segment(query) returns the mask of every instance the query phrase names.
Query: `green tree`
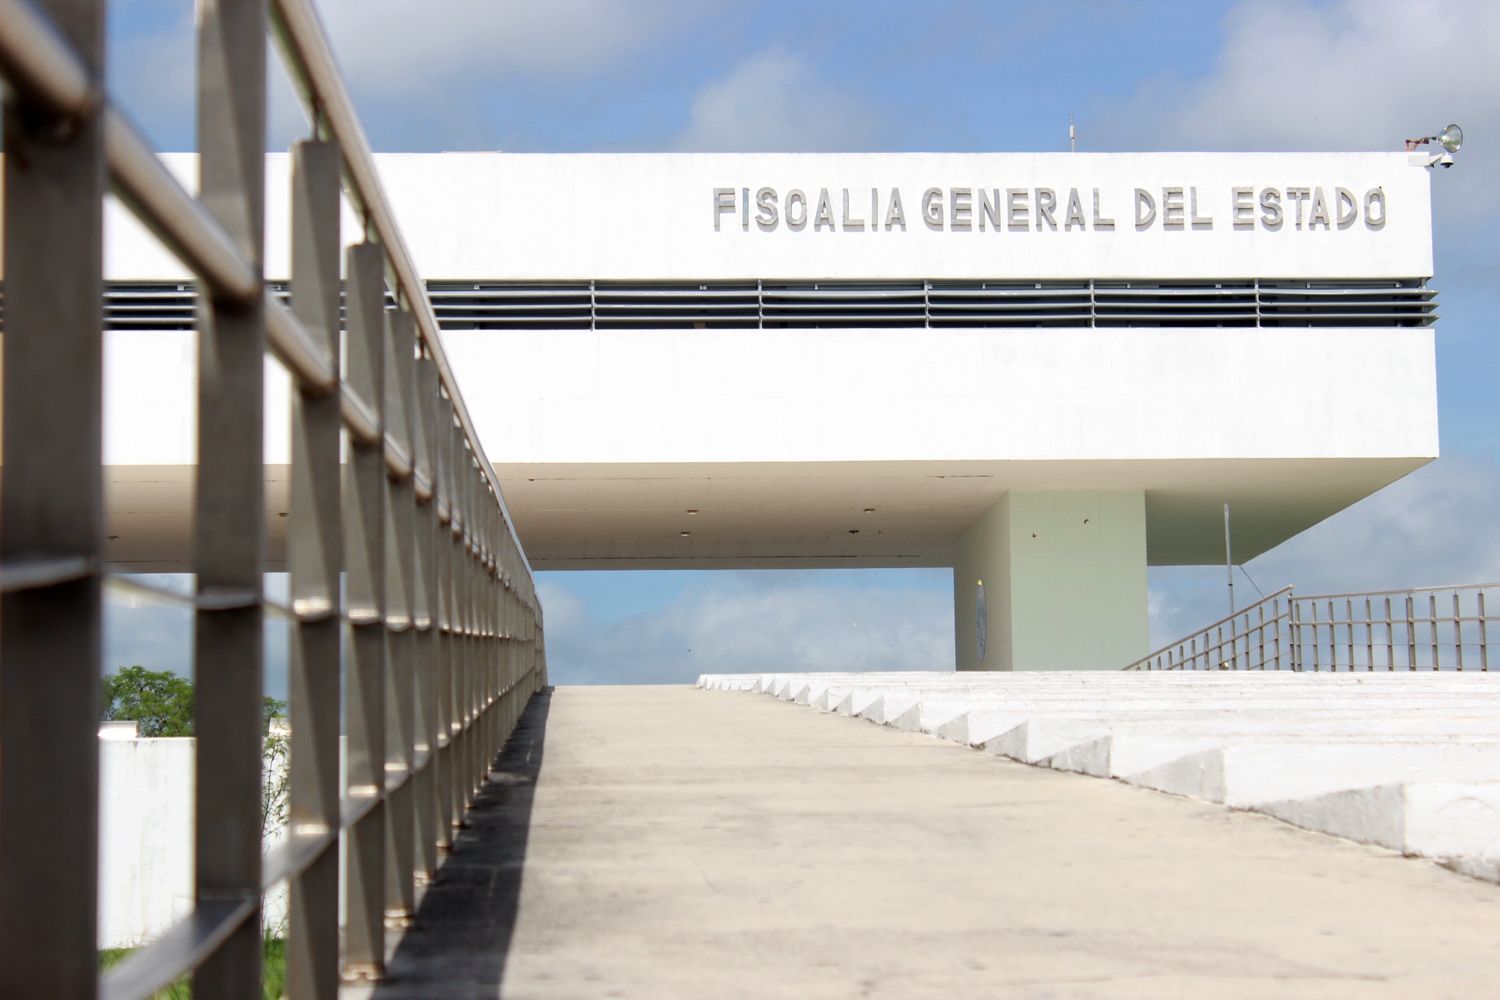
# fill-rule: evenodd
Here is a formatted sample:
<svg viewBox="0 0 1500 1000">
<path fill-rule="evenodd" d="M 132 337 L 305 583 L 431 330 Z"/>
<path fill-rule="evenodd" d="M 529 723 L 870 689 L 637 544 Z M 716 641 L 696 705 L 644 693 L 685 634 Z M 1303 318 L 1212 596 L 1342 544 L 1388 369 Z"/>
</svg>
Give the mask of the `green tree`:
<svg viewBox="0 0 1500 1000">
<path fill-rule="evenodd" d="M 272 727 L 273 719 L 285 719 L 288 702 L 267 696 L 263 700 L 263 739 L 262 836 L 269 837 L 286 824 L 289 818 L 289 779 L 290 741 L 289 732 L 283 727 Z"/>
<path fill-rule="evenodd" d="M 103 720 L 135 720 L 141 737 L 184 737 L 194 735 L 194 688 L 191 682 L 169 672 L 148 671 L 139 665 L 120 668 L 116 673 L 103 678 Z"/>
</svg>

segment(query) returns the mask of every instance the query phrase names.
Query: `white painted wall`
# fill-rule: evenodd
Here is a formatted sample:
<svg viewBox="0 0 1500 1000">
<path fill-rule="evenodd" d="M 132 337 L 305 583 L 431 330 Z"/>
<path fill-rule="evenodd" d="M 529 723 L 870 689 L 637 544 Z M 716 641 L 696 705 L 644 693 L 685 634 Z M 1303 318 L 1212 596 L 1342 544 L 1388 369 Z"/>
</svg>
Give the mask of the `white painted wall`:
<svg viewBox="0 0 1500 1000">
<path fill-rule="evenodd" d="M 133 947 L 158 936 L 193 908 L 193 860 L 194 742 L 193 738 L 100 739 L 100 844 L 99 947 Z"/>
<path fill-rule="evenodd" d="M 1400 153 L 1209 153 L 555 154 L 445 153 L 379 155 L 376 159 L 407 242 L 424 277 L 442 279 L 1003 278 L 1218 277 L 1424 277 L 1432 275 L 1429 172 Z M 187 275 L 118 205 L 106 215 L 106 273 L 122 281 Z M 829 194 L 835 224 L 791 229 L 783 219 L 767 232 L 743 206 L 746 189 L 752 202 L 762 187 L 775 188 L 779 207 L 793 188 L 805 192 L 813 216 L 824 188 Z M 283 154 L 268 157 L 266 273 L 276 278 L 287 274 L 289 246 L 288 158 Z M 1294 187 L 1318 191 L 1329 201 L 1344 187 L 1360 202 L 1359 218 L 1347 226 L 1310 227 L 1311 206 L 1304 203 L 1301 229 L 1285 193 Z M 1258 221 L 1236 229 L 1232 201 L 1235 187 L 1280 191 L 1287 220 L 1274 231 Z M 1025 228 L 978 229 L 980 191 L 1023 192 L 1028 209 Z M 1056 232 L 1037 220 L 1037 189 L 1052 189 L 1059 200 Z M 1382 227 L 1369 227 L 1362 206 L 1368 191 L 1383 191 L 1388 215 Z M 1139 187 L 1157 201 L 1156 220 L 1144 228 L 1135 226 L 1134 192 Z M 922 220 L 923 194 L 932 187 L 942 191 L 943 223 L 935 228 Z M 1167 228 L 1165 188 L 1183 188 L 1183 226 Z M 968 229 L 954 228 L 954 192 L 968 189 L 973 219 Z M 893 188 L 900 192 L 907 225 L 886 228 L 884 221 Z M 1066 208 L 1071 190 L 1078 190 L 1087 222 L 1067 230 Z M 191 184 L 197 167 L 192 154 L 171 154 L 167 164 Z M 1093 189 L 1099 188 L 1101 215 L 1115 220 L 1112 231 L 1093 225 Z M 715 210 L 715 189 L 731 189 L 732 208 L 721 214 Z M 869 226 L 871 188 L 877 189 L 882 225 Z M 864 220 L 859 227 L 844 224 L 843 191 L 848 188 L 851 218 Z M 1191 225 L 1194 190 L 1199 217 L 1212 219 L 1211 227 Z M 346 215 L 346 233 L 357 232 L 352 215 Z"/>
<path fill-rule="evenodd" d="M 443 337 L 490 459 L 498 463 L 1041 460 L 1437 456 L 1438 438 L 1433 332 L 1429 329 L 1082 329 L 864 330 L 451 331 Z M 110 465 L 166 465 L 195 463 L 194 335 L 186 332 L 114 332 L 105 337 L 105 462 Z M 266 457 L 270 465 L 289 462 L 289 382 L 280 365 L 267 361 Z"/>
<path fill-rule="evenodd" d="M 491 461 L 502 463 L 642 463 L 1009 460 L 1234 459 L 1301 457 L 1437 456 L 1438 448 L 1435 364 L 1431 329 L 1078 329 L 996 330 L 455 331 L 443 335 L 464 395 Z"/>
<path fill-rule="evenodd" d="M 197 462 L 197 334 L 191 331 L 131 331 L 109 331 L 105 335 L 104 376 L 104 464 L 109 465 L 191 465 Z M 290 462 L 290 378 L 285 369 L 269 357 L 265 361 L 264 462 L 283 466 Z"/>
</svg>

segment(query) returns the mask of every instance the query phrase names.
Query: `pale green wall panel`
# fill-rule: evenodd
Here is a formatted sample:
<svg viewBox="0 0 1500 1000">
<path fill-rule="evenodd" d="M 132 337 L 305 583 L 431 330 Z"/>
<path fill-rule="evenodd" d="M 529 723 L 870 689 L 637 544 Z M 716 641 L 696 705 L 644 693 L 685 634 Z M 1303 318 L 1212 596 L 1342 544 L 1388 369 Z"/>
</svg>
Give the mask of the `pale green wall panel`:
<svg viewBox="0 0 1500 1000">
<path fill-rule="evenodd" d="M 1144 491 L 1012 491 L 965 534 L 955 550 L 955 632 L 957 669 L 1007 670 L 1118 669 L 1147 653 L 1148 637 Z M 977 600 L 979 580 L 984 581 L 987 616 L 985 657 L 978 658 Z"/>
</svg>

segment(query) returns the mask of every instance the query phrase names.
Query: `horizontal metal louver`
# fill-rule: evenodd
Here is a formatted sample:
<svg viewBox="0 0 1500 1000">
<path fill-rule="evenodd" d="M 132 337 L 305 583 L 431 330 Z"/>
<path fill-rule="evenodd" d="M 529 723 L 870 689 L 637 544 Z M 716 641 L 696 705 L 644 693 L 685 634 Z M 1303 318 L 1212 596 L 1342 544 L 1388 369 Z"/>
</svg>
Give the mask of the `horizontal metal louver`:
<svg viewBox="0 0 1500 1000">
<path fill-rule="evenodd" d="M 1377 280 L 1323 280 L 1121 281 L 1100 279 L 1091 281 L 881 281 L 859 282 L 719 281 L 691 283 L 563 282 L 429 282 L 430 296 L 443 329 L 661 329 L 914 327 L 955 328 L 1284 326 L 1393 327 L 1428 326 L 1436 319 L 1436 293 L 1421 279 Z M 114 283 L 107 289 L 107 322 L 109 329 L 193 329 L 196 293 L 192 283 Z"/>
</svg>

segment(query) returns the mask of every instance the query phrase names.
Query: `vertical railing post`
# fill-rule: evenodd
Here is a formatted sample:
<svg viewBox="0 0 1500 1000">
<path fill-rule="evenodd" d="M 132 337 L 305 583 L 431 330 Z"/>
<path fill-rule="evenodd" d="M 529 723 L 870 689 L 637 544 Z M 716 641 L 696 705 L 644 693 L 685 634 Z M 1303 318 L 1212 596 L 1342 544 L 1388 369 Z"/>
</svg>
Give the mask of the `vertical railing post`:
<svg viewBox="0 0 1500 1000">
<path fill-rule="evenodd" d="M 437 477 L 435 455 L 436 419 L 438 411 L 438 374 L 432 358 L 425 353 L 415 362 L 417 405 L 413 411 L 414 462 L 429 483 L 430 497 L 415 513 L 415 551 L 417 574 L 417 643 L 414 691 L 414 751 L 425 763 L 414 777 L 414 820 L 417 833 L 416 869 L 422 883 L 430 882 L 437 872 L 437 846 L 445 841 L 437 823 L 438 725 L 441 720 L 437 700 L 437 665 L 440 638 L 436 552 L 439 531 Z"/>
<path fill-rule="evenodd" d="M 1414 596 L 1406 596 L 1406 628 L 1408 651 L 1408 670 L 1413 671 L 1417 670 L 1417 642 L 1415 632 Z"/>
<path fill-rule="evenodd" d="M 1387 655 L 1387 666 L 1388 672 L 1393 672 L 1395 667 L 1394 658 L 1394 646 L 1393 631 L 1394 627 L 1390 596 L 1384 598 Z"/>
<path fill-rule="evenodd" d="M 292 835 L 337 831 L 340 823 L 341 648 L 344 628 L 340 619 L 343 558 L 340 451 L 341 431 L 340 401 L 337 392 L 318 397 L 301 390 L 293 395 L 291 493 L 287 542 L 291 601 L 296 618 L 289 656 L 289 705 L 291 729 L 289 816 Z M 337 359 L 340 345 L 340 151 L 334 142 L 299 142 L 292 147 L 292 215 L 291 288 L 293 312 L 328 358 Z M 331 847 L 291 882 L 287 954 L 288 1000 L 336 1000 L 339 985 L 338 852 Z"/>
<path fill-rule="evenodd" d="M 1437 608 L 1436 594 L 1429 594 L 1429 610 L 1430 642 L 1432 654 L 1432 669 L 1435 671 L 1440 669 L 1439 623 Z"/>
<path fill-rule="evenodd" d="M 1454 637 L 1456 649 L 1456 669 L 1460 672 L 1464 670 L 1463 653 L 1462 618 L 1459 592 L 1455 590 L 1453 594 L 1453 609 Z"/>
<path fill-rule="evenodd" d="M 345 468 L 344 509 L 347 572 L 346 583 L 350 636 L 346 669 L 346 795 L 354 809 L 382 795 L 386 779 L 386 674 L 387 670 L 386 583 L 386 469 L 382 444 L 359 444 L 351 440 Z M 385 805 L 379 800 L 347 832 L 345 969 L 352 974 L 378 979 L 384 972 Z M 384 256 L 380 245 L 365 243 L 349 248 L 347 258 L 347 294 L 346 379 L 352 390 L 372 406 L 382 410 L 385 401 L 384 344 Z"/>
<path fill-rule="evenodd" d="M 1355 667 L 1355 600 L 1351 599 L 1344 601 L 1344 617 L 1348 620 L 1343 624 L 1347 631 L 1346 637 L 1349 641 L 1349 668 L 1351 673 Z"/>
<path fill-rule="evenodd" d="M 1477 609 L 1479 624 L 1479 638 L 1481 661 L 1481 672 L 1488 672 L 1487 631 L 1487 619 L 1485 607 L 1485 596 L 1484 591 L 1481 587 L 1477 596 Z"/>
<path fill-rule="evenodd" d="M 263 437 L 265 326 L 261 296 L 244 305 L 217 301 L 205 285 L 200 296 L 198 378 L 198 457 L 195 496 L 194 549 L 198 601 L 194 633 L 196 769 L 195 878 L 197 904 L 254 899 L 257 910 L 194 972 L 193 995 L 200 1000 L 260 1000 L 261 928 L 259 920 L 263 728 L 262 605 L 265 535 Z M 264 0 L 204 0 L 198 7 L 198 87 L 197 110 L 201 200 L 259 274 L 262 261 L 266 124 L 267 6 Z"/>
<path fill-rule="evenodd" d="M 470 512 L 468 508 L 466 456 L 462 433 L 457 424 L 451 421 L 445 427 L 448 438 L 448 475 L 452 496 L 453 512 L 449 533 L 449 572 L 450 618 L 448 669 L 450 704 L 449 798 L 451 828 L 456 831 L 461 827 L 468 802 L 466 787 L 468 767 L 466 756 L 469 700 L 467 663 L 468 617 L 466 580 L 468 553 L 464 543 Z"/>
<path fill-rule="evenodd" d="M 466 814 L 472 800 L 472 782 L 475 730 L 477 707 L 474 646 L 476 634 L 473 603 L 473 549 L 477 518 L 472 487 L 472 464 L 466 443 L 461 432 L 456 431 L 460 484 L 459 494 L 464 513 L 459 540 L 461 551 L 458 567 L 460 630 L 460 663 L 462 686 L 461 781 L 460 785 L 462 809 Z"/>
<path fill-rule="evenodd" d="M 4 107 L 4 488 L 0 503 L 0 555 L 7 564 L 64 561 L 74 569 L 48 584 L 0 596 L 0 879 L 0 997 L 87 1000 L 96 992 L 98 760 L 100 637 L 100 565 L 103 555 L 102 474 L 102 202 L 105 178 L 100 109 L 63 121 L 9 88 Z M 39 0 L 97 80 L 103 77 L 104 7 L 102 0 Z"/>
<path fill-rule="evenodd" d="M 479 520 L 479 501 L 475 484 L 475 464 L 466 438 L 459 433 L 460 470 L 462 482 L 461 494 L 465 509 L 463 540 L 464 552 L 461 566 L 460 585 L 462 589 L 460 607 L 464 622 L 465 729 L 463 737 L 463 805 L 466 813 L 472 802 L 477 787 L 475 778 L 479 753 L 478 738 L 479 693 L 481 688 L 479 673 L 479 636 L 476 587 Z"/>
<path fill-rule="evenodd" d="M 386 918 L 399 926 L 408 921 L 414 910 L 414 813 L 410 778 L 413 754 L 415 630 L 415 498 L 413 477 L 407 476 L 398 481 L 386 476 L 386 612 L 388 655 L 386 699 L 386 780 L 391 786 L 386 803 Z M 413 408 L 415 322 L 410 313 L 399 308 L 386 313 L 384 427 L 410 455 L 414 453 L 409 415 Z"/>
<path fill-rule="evenodd" d="M 452 476 L 453 457 L 452 452 L 454 415 L 451 400 L 442 396 L 438 401 L 434 431 L 435 482 L 446 517 L 441 521 L 435 541 L 434 554 L 438 599 L 438 654 L 436 682 L 438 711 L 436 740 L 437 770 L 434 775 L 437 792 L 439 847 L 444 850 L 451 848 L 456 816 L 453 797 L 455 698 L 453 678 L 455 612 L 454 608 L 453 573 L 454 550 L 452 528 L 457 509 Z"/>
<path fill-rule="evenodd" d="M 1303 656 L 1301 640 L 1300 604 L 1289 594 L 1288 599 L 1288 620 L 1289 652 L 1292 672 L 1300 672 L 1303 668 Z"/>
</svg>

